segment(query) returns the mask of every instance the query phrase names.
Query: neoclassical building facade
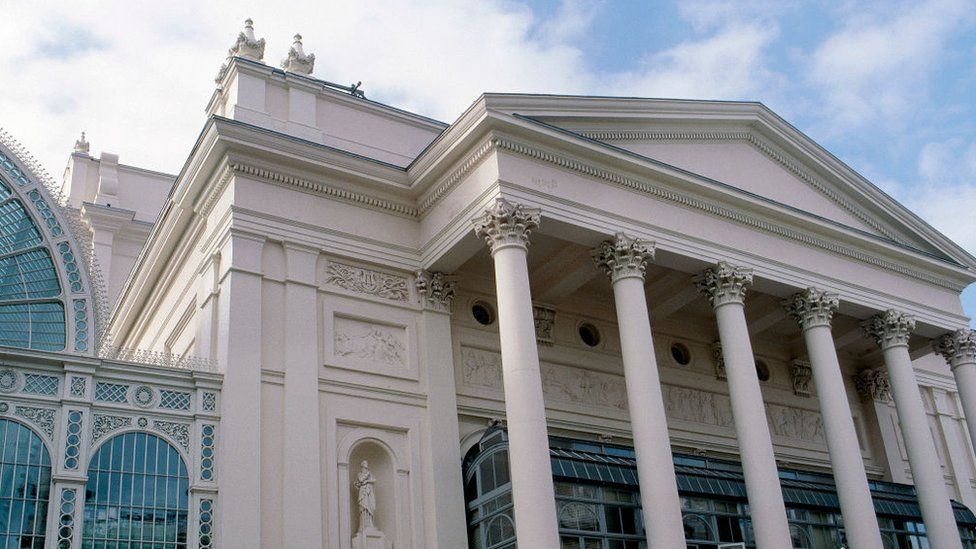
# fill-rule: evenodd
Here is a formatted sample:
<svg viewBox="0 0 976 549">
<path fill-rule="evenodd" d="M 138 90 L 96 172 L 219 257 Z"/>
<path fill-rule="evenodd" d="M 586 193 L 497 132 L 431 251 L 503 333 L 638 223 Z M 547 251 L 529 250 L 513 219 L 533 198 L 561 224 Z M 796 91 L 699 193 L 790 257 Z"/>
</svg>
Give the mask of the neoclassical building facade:
<svg viewBox="0 0 976 549">
<path fill-rule="evenodd" d="M 315 63 L 297 35 L 280 68 L 264 63 L 265 47 L 249 20 L 220 68 L 199 136 L 178 176 L 127 166 L 110 152 L 94 157 L 82 135 L 58 185 L 5 135 L 0 150 L 0 547 L 446 549 L 899 548 L 976 548 L 976 421 L 976 337 L 961 309 L 960 292 L 976 280 L 976 259 L 759 103 L 483 93 L 450 125 L 370 100 L 358 85 L 345 86 L 310 77 Z"/>
</svg>

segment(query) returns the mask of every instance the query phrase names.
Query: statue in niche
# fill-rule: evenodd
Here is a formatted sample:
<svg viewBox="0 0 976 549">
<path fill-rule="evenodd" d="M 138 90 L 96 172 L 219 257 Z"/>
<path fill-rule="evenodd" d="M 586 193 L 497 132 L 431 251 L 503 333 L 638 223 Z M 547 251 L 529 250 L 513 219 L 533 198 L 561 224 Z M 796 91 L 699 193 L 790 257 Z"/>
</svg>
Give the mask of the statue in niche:
<svg viewBox="0 0 976 549">
<path fill-rule="evenodd" d="M 376 480 L 371 473 L 367 461 L 363 460 L 361 463 L 361 469 L 353 486 L 358 490 L 358 505 L 360 512 L 360 519 L 359 532 L 364 533 L 374 529 L 374 517 L 376 509 L 376 504 L 373 484 L 374 485 Z"/>
<path fill-rule="evenodd" d="M 360 519 L 359 529 L 352 541 L 352 549 L 391 549 L 386 541 L 384 533 L 375 526 L 376 501 L 374 486 L 377 481 L 370 471 L 368 461 L 363 459 L 358 475 L 353 483 L 353 487 L 357 492 L 357 501 Z"/>
</svg>

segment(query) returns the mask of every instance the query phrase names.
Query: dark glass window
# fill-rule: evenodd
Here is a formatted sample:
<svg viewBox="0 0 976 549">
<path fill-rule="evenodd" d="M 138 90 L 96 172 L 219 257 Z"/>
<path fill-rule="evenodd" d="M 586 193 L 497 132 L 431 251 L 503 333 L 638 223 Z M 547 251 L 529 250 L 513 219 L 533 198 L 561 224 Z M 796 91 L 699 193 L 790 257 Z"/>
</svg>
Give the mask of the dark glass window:
<svg viewBox="0 0 976 549">
<path fill-rule="evenodd" d="M 51 482 L 51 463 L 49 454 L 40 437 L 27 427 L 11 420 L 0 420 L 0 547 L 23 548 L 43 548 L 46 526 L 46 521 Z"/>
<path fill-rule="evenodd" d="M 62 290 L 53 258 L 29 211 L 0 178 L 0 346 L 18 347 L 45 350 L 61 350 L 65 349 L 66 329 L 64 303 L 56 298 L 61 296 Z"/>
<path fill-rule="evenodd" d="M 82 548 L 129 547 L 131 542 L 140 542 L 142 547 L 157 549 L 186 549 L 189 481 L 186 466 L 176 449 L 160 437 L 146 433 L 128 433 L 116 436 L 103 444 L 91 459 L 86 490 Z"/>
</svg>

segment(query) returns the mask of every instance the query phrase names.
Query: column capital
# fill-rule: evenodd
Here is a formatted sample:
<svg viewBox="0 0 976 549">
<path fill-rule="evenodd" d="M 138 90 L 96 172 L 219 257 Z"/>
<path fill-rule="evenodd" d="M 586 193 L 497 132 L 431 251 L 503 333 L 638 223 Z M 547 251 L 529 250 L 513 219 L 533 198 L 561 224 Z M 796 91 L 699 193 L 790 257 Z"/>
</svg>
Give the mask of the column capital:
<svg viewBox="0 0 976 549">
<path fill-rule="evenodd" d="M 604 241 L 590 253 L 596 266 L 607 274 L 610 278 L 612 283 L 625 278 L 637 278 L 644 279 L 647 262 L 653 260 L 655 252 L 655 243 L 647 241 L 618 232 L 613 239 Z"/>
<path fill-rule="evenodd" d="M 961 329 L 945 335 L 936 340 L 933 345 L 936 352 L 944 357 L 949 364 L 953 368 L 963 364 L 976 362 L 976 330 L 968 329 Z"/>
<path fill-rule="evenodd" d="M 882 350 L 896 346 L 907 346 L 911 333 L 914 329 L 916 321 L 912 315 L 890 309 L 882 313 L 878 314 L 860 324 L 867 335 L 875 340 Z"/>
<path fill-rule="evenodd" d="M 886 370 L 879 368 L 873 369 L 865 369 L 853 376 L 856 389 L 862 398 L 869 399 L 882 403 L 889 403 L 891 400 L 891 390 L 888 375 Z"/>
<path fill-rule="evenodd" d="M 744 303 L 745 296 L 747 287 L 753 283 L 753 273 L 752 269 L 736 266 L 721 260 L 715 267 L 709 268 L 695 278 L 695 282 L 700 292 L 704 294 L 715 307 L 729 303 Z"/>
<path fill-rule="evenodd" d="M 837 294 L 818 289 L 810 286 L 806 290 L 797 293 L 782 302 L 789 316 L 796 320 L 802 330 L 818 326 L 830 327 L 833 315 L 839 305 L 839 298 Z"/>
<path fill-rule="evenodd" d="M 419 298 L 424 308 L 442 312 L 450 313 L 455 294 L 456 282 L 452 280 L 445 274 L 441 272 L 431 272 L 424 270 L 418 270 L 415 274 L 415 283 Z"/>
<path fill-rule="evenodd" d="M 541 215 L 541 210 L 537 208 L 527 208 L 517 203 L 513 203 L 503 198 L 497 198 L 494 204 L 489 208 L 478 218 L 474 220 L 474 229 L 477 236 L 484 238 L 489 248 L 492 253 L 506 247 L 514 246 L 528 249 L 530 232 L 539 226 Z"/>
</svg>

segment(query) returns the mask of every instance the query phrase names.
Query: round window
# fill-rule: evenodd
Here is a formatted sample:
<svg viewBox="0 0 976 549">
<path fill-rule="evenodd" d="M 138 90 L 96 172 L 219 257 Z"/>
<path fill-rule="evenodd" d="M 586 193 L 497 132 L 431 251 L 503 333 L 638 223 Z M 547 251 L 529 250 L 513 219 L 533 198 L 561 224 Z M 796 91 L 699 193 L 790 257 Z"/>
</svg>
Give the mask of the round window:
<svg viewBox="0 0 976 549">
<path fill-rule="evenodd" d="M 767 365 L 762 361 L 756 361 L 756 369 L 757 375 L 759 380 L 764 382 L 770 380 L 770 371 Z"/>
<path fill-rule="evenodd" d="M 578 332 L 581 340 L 586 346 L 595 347 L 600 344 L 601 338 L 599 330 L 593 325 L 589 323 L 584 323 L 579 326 Z"/>
<path fill-rule="evenodd" d="M 691 360 L 690 350 L 682 343 L 673 343 L 671 347 L 671 354 L 673 359 L 680 365 L 688 365 Z"/>
<path fill-rule="evenodd" d="M 490 304 L 483 301 L 477 301 L 472 305 L 471 312 L 474 319 L 481 325 L 487 326 L 493 323 L 495 319 L 494 311 Z"/>
</svg>

